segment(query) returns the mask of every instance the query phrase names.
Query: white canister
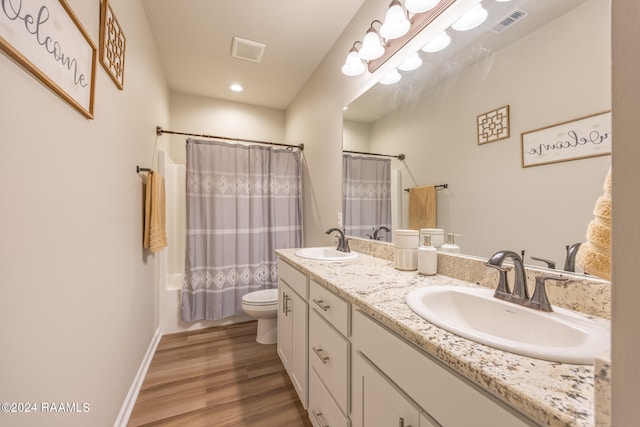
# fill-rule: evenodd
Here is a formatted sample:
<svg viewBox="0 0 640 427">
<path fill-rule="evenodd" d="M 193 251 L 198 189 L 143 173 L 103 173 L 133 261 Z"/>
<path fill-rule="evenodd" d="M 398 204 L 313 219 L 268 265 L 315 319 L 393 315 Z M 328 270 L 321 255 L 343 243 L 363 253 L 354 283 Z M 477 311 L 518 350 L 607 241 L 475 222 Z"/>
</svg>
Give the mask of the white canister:
<svg viewBox="0 0 640 427">
<path fill-rule="evenodd" d="M 444 229 L 432 228 L 424 228 L 420 230 L 419 242 L 424 242 L 424 236 L 429 234 L 431 241 L 431 245 L 439 250 L 445 241 L 444 238 Z"/>
<path fill-rule="evenodd" d="M 410 271 L 417 270 L 418 262 L 418 248 L 399 248 L 395 247 L 394 250 L 394 263 L 396 269 Z"/>
<path fill-rule="evenodd" d="M 417 249 L 419 245 L 419 234 L 418 230 L 401 229 L 393 231 L 393 242 L 396 248 L 405 249 Z"/>
</svg>

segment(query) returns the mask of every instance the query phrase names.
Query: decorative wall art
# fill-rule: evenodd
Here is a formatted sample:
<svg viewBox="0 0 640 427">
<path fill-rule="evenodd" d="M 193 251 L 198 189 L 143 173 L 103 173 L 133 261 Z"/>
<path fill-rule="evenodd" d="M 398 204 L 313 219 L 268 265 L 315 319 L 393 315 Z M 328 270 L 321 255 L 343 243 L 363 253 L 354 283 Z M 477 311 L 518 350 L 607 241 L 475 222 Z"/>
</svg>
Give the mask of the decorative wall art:
<svg viewBox="0 0 640 427">
<path fill-rule="evenodd" d="M 0 10 L 0 49 L 86 117 L 92 120 L 93 116 L 94 89 L 96 58 L 96 47 L 70 8 L 64 0 L 2 0 Z"/>
<path fill-rule="evenodd" d="M 477 116 L 478 142 L 479 145 L 503 139 L 509 138 L 510 134 L 509 109 L 509 105 L 507 105 Z"/>
<path fill-rule="evenodd" d="M 610 111 L 606 111 L 526 132 L 521 134 L 522 152 L 522 168 L 606 155 L 611 155 L 612 128 Z"/>
<path fill-rule="evenodd" d="M 107 0 L 102 0 L 100 31 L 100 61 L 103 66 L 117 87 L 122 91 L 124 83 L 124 71 L 125 59 L 126 39 L 111 7 Z"/>
</svg>

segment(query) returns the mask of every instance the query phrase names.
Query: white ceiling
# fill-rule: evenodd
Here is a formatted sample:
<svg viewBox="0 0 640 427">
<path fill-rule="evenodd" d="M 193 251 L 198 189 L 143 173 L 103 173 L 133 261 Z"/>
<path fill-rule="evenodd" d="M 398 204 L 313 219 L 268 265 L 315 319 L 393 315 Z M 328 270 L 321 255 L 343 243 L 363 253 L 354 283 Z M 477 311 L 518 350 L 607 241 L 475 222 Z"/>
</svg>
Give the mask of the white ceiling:
<svg viewBox="0 0 640 427">
<path fill-rule="evenodd" d="M 363 0 L 142 0 L 169 87 L 173 91 L 285 110 L 328 52 L 362 4 Z M 231 44 L 234 36 L 266 44 L 264 56 L 260 64 L 231 57 Z M 232 92 L 228 87 L 233 83 L 240 83 L 245 89 L 240 93 Z"/>
</svg>

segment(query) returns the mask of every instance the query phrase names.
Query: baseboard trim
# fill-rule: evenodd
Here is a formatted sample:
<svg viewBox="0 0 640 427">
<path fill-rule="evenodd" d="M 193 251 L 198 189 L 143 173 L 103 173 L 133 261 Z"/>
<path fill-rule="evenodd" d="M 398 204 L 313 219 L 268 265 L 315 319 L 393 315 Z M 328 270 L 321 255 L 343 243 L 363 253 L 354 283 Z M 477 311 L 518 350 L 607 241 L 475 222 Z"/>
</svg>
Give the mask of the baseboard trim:
<svg viewBox="0 0 640 427">
<path fill-rule="evenodd" d="M 152 360 L 161 338 L 163 334 L 161 328 L 158 328 L 155 333 L 150 343 L 146 353 L 142 361 L 137 373 L 129 390 L 116 420 L 114 423 L 114 427 L 126 427 L 136 402 L 139 393 L 147 372 Z"/>
</svg>

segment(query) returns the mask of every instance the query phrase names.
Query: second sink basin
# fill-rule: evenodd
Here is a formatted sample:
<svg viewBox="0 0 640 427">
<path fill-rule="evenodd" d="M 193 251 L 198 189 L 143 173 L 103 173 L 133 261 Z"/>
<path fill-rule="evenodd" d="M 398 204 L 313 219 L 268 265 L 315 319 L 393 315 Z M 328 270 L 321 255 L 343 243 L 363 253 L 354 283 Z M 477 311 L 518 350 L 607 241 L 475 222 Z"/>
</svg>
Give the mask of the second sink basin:
<svg viewBox="0 0 640 427">
<path fill-rule="evenodd" d="M 344 261 L 354 259 L 359 255 L 355 252 L 349 252 L 347 253 L 339 251 L 333 247 L 310 247 L 296 250 L 294 254 L 300 257 L 322 261 Z"/>
<path fill-rule="evenodd" d="M 406 301 L 410 308 L 421 317 L 439 327 L 462 337 L 499 349 L 526 356 L 557 362 L 581 364 L 593 364 L 595 356 L 610 349 L 610 330 L 601 324 L 575 312 L 553 306 L 553 312 L 548 313 L 521 306 L 494 298 L 492 289 L 455 286 L 432 286 L 414 290 L 407 294 Z"/>
</svg>

